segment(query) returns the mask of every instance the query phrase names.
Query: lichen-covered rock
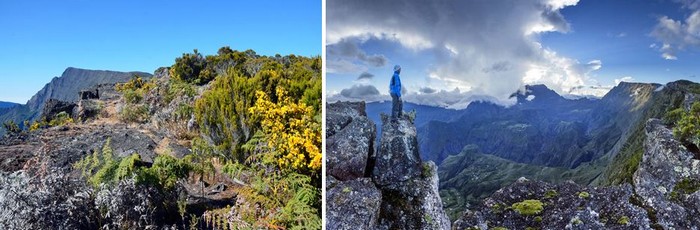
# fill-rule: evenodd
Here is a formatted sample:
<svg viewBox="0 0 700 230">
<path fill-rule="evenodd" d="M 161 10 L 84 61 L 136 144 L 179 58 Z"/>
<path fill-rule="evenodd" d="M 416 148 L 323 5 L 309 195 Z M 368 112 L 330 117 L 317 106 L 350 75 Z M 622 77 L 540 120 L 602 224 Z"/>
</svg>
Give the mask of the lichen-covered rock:
<svg viewBox="0 0 700 230">
<path fill-rule="evenodd" d="M 442 201 L 438 191 L 438 181 L 437 168 L 433 162 L 429 161 L 424 164 L 422 174 L 403 183 L 404 187 L 393 187 L 389 189 L 382 188 L 382 192 L 383 200 L 381 210 L 380 229 L 450 229 L 450 221 L 443 209 Z"/>
<path fill-rule="evenodd" d="M 657 119 L 652 119 L 647 122 L 646 129 L 645 151 L 638 169 L 634 175 L 635 190 L 645 204 L 654 210 L 658 225 L 666 229 L 700 229 L 700 199 L 698 199 L 700 186 L 700 160 L 678 141 L 674 139 L 672 131 L 664 125 Z"/>
<path fill-rule="evenodd" d="M 374 181 L 383 189 L 390 189 L 392 188 L 401 189 L 405 186 L 404 182 L 420 176 L 422 171 L 421 159 L 418 149 L 417 135 L 415 126 L 412 121 L 405 116 L 400 118 L 395 122 L 392 122 L 387 115 L 382 114 L 382 132 L 380 144 L 376 157 L 375 163 L 372 176 Z"/>
<path fill-rule="evenodd" d="M 334 136 L 336 132 L 339 131 L 349 124 L 354 118 L 363 117 L 367 117 L 365 106 L 365 102 L 335 102 L 337 103 L 327 104 L 326 107 L 326 137 Z"/>
<path fill-rule="evenodd" d="M 355 179 L 365 176 L 368 162 L 374 151 L 374 141 L 376 134 L 376 128 L 374 123 L 366 117 L 364 110 L 364 102 L 359 103 L 343 102 L 338 102 L 327 106 L 327 127 L 333 127 L 327 132 L 326 145 L 326 163 L 327 175 L 332 175 L 337 179 L 342 181 Z"/>
<path fill-rule="evenodd" d="M 98 218 L 99 212 L 92 201 L 93 190 L 74 178 L 71 178 L 59 170 L 50 168 L 46 171 L 34 172 L 22 170 L 11 173 L 0 173 L 0 229 L 94 229 L 99 228 Z"/>
<path fill-rule="evenodd" d="M 633 195 L 633 188 L 629 185 L 593 188 L 579 185 L 572 182 L 568 182 L 557 185 L 521 178 L 510 186 L 500 189 L 487 199 L 474 211 L 468 211 L 454 223 L 453 229 L 491 229 L 497 227 L 503 227 L 509 229 L 524 229 L 528 227 L 536 229 L 650 229 L 650 221 L 644 209 L 630 202 L 636 199 Z"/>
<path fill-rule="evenodd" d="M 327 143 L 326 147 L 328 174 L 326 181 L 327 197 L 326 229 L 450 229 L 450 222 L 443 209 L 441 199 L 438 192 L 438 181 L 437 168 L 433 162 L 423 164 L 419 156 L 416 131 L 412 116 L 404 116 L 395 123 L 390 123 L 387 117 L 383 116 L 382 137 L 379 153 L 375 156 L 372 152 L 376 131 L 374 124 L 367 119 L 363 103 L 338 102 L 327 106 Z"/>
<path fill-rule="evenodd" d="M 361 178 L 357 179 L 340 182 L 327 190 L 327 196 L 326 201 L 328 204 L 328 211 L 326 217 L 327 229 L 341 229 L 345 230 L 356 229 L 376 229 L 379 217 L 379 210 L 382 199 L 382 195 L 369 178 Z"/>
</svg>

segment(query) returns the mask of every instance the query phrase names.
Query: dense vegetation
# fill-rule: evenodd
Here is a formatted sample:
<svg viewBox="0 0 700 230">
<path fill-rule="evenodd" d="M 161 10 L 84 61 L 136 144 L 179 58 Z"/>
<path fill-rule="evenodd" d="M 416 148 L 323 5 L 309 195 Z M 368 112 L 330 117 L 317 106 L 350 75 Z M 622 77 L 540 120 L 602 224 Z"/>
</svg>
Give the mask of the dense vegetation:
<svg viewBox="0 0 700 230">
<path fill-rule="evenodd" d="M 121 120 L 127 122 L 147 123 L 161 109 L 172 111 L 170 121 L 177 138 L 190 143 L 192 153 L 180 159 L 164 154 L 157 156 L 152 165 L 143 162 L 138 153 L 122 158 L 114 156 L 108 142 L 101 151 L 97 149 L 74 165 L 94 188 L 117 184 L 127 179 L 134 180 L 136 184 L 155 188 L 163 194 L 174 193 L 178 183 L 190 180 L 204 180 L 210 183 L 235 180 L 245 185 L 235 189 L 237 202 L 235 207 L 208 210 L 201 216 L 188 216 L 182 211 L 182 221 L 199 227 L 203 221 L 209 226 L 226 229 L 232 226 L 241 228 L 308 229 L 321 229 L 320 206 L 321 164 L 321 57 L 279 56 L 261 56 L 250 50 L 241 52 L 223 46 L 216 55 L 203 56 L 196 50 L 176 59 L 172 68 L 155 70 L 169 74 L 170 78 L 146 81 L 136 76 L 130 81 L 116 86 L 116 90 L 122 94 L 122 106 L 119 112 Z M 186 210 L 181 201 L 169 201 L 181 210 Z"/>
<path fill-rule="evenodd" d="M 141 77 L 134 75 L 131 80 L 125 83 L 117 84 L 115 87 L 117 91 L 122 93 L 125 105 L 119 114 L 122 121 L 129 122 L 134 122 L 141 123 L 147 121 L 149 117 L 149 106 L 141 103 L 146 93 L 155 88 L 156 84 L 154 80 L 150 81 L 144 81 Z"/>
<path fill-rule="evenodd" d="M 222 159 L 226 162 L 221 171 L 233 178 L 248 178 L 245 182 L 250 185 L 239 190 L 238 197 L 247 203 L 234 208 L 238 221 L 233 225 L 263 228 L 319 229 L 321 224 L 320 209 L 321 130 L 320 114 L 321 92 L 320 57 L 310 58 L 292 56 L 261 57 L 251 51 L 237 52 L 225 47 L 219 50 L 218 55 L 206 57 L 206 64 L 198 78 L 191 78 L 193 83 L 206 82 L 211 71 L 217 73 L 217 77 L 210 83 L 211 87 L 195 102 L 193 112 L 202 134 L 212 141 L 195 140 L 195 152 L 205 161 L 210 158 Z M 229 209 L 208 212 L 209 222 Z M 265 212 L 257 212 L 253 204 L 258 204 Z M 233 65 L 223 71 L 221 66 Z"/>
</svg>

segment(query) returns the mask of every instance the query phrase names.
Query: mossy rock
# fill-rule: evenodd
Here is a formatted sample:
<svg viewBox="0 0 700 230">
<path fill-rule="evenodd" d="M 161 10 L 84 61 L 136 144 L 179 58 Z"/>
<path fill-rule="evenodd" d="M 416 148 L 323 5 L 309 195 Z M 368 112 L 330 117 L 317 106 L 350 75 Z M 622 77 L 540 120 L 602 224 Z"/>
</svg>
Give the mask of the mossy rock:
<svg viewBox="0 0 700 230">
<path fill-rule="evenodd" d="M 553 190 L 549 190 L 545 193 L 544 198 L 546 199 L 550 199 L 558 196 L 559 195 L 557 191 L 552 189 Z"/>
<path fill-rule="evenodd" d="M 586 199 L 590 197 L 590 194 L 588 192 L 584 191 L 580 192 L 579 191 L 578 196 L 579 198 Z"/>
<path fill-rule="evenodd" d="M 522 215 L 527 216 L 535 215 L 540 214 L 543 210 L 543 203 L 539 200 L 524 200 L 524 201 L 512 204 L 512 209 Z"/>
</svg>

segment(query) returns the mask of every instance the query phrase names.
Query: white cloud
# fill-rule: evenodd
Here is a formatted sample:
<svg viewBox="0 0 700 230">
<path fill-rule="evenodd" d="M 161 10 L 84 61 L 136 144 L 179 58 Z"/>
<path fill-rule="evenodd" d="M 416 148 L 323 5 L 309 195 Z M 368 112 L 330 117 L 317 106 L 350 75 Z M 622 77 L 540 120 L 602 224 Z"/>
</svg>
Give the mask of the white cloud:
<svg viewBox="0 0 700 230">
<path fill-rule="evenodd" d="M 618 79 L 614 79 L 615 86 L 622 82 L 630 82 L 634 81 L 634 78 L 630 76 L 625 76 L 623 77 Z"/>
<path fill-rule="evenodd" d="M 386 41 L 397 44 L 406 49 L 434 55 L 426 72 L 426 85 L 438 91 L 457 88 L 472 95 L 486 95 L 499 101 L 508 101 L 508 97 L 524 84 L 543 84 L 560 93 L 570 92 L 573 88 L 590 84 L 591 80 L 588 74 L 602 67 L 602 60 L 593 60 L 582 63 L 577 60 L 562 56 L 539 44 L 539 33 L 554 32 L 566 33 L 572 30 L 570 25 L 559 11 L 564 8 L 576 5 L 579 0 L 540 0 L 518 1 L 497 0 L 489 1 L 410 1 L 388 0 L 358 0 L 354 1 L 330 0 L 327 3 L 327 43 L 329 47 L 352 41 L 361 44 L 371 40 Z M 329 54 L 329 66 L 335 56 Z"/>
<path fill-rule="evenodd" d="M 667 60 L 677 60 L 676 52 L 685 50 L 689 48 L 700 48 L 700 10 L 698 10 L 699 1 L 680 1 L 683 2 L 685 7 L 695 10 L 684 20 L 675 20 L 665 16 L 658 18 L 658 21 L 650 35 L 663 44 L 658 50 L 661 54 L 661 57 Z M 655 44 L 649 48 L 658 48 Z"/>
</svg>

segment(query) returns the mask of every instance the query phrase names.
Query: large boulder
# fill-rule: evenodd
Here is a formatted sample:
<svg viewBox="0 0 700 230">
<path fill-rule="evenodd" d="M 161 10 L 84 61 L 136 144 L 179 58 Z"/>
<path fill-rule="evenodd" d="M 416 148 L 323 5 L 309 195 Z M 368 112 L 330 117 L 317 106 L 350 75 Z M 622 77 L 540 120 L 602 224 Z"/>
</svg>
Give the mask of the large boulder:
<svg viewBox="0 0 700 230">
<path fill-rule="evenodd" d="M 387 115 L 382 114 L 382 133 L 380 145 L 378 150 L 372 175 L 375 182 L 381 187 L 385 189 L 395 187 L 398 189 L 405 187 L 404 182 L 420 176 L 422 171 L 421 161 L 418 149 L 417 135 L 415 126 L 412 120 L 405 116 L 399 118 L 396 122 L 392 122 Z"/>
<path fill-rule="evenodd" d="M 690 151 L 680 142 L 674 139 L 672 130 L 668 129 L 659 119 L 650 119 L 646 125 L 645 151 L 638 169 L 634 175 L 635 190 L 645 204 L 656 212 L 657 224 L 666 229 L 700 229 L 700 222 L 698 218 L 700 214 L 700 190 L 700 159 L 697 159 L 697 155 Z"/>
<path fill-rule="evenodd" d="M 328 212 L 326 217 L 328 229 L 341 229 L 345 230 L 356 229 L 376 229 L 379 217 L 379 210 L 382 199 L 381 192 L 375 186 L 369 178 L 360 178 L 352 180 L 340 182 L 327 190 L 327 194 Z"/>
<path fill-rule="evenodd" d="M 350 180 L 362 177 L 367 173 L 367 164 L 374 151 L 374 141 L 376 134 L 376 128 L 374 123 L 368 119 L 364 110 L 364 102 L 338 102 L 327 106 L 327 123 L 326 153 L 327 175 L 331 175 L 341 181 Z"/>
<path fill-rule="evenodd" d="M 63 101 L 55 99 L 50 99 L 48 100 L 47 100 L 44 107 L 42 111 L 43 117 L 48 121 L 49 121 L 55 118 L 58 113 L 64 112 L 70 116 L 73 112 L 74 108 L 77 107 L 75 103 Z"/>
<path fill-rule="evenodd" d="M 523 229 L 527 228 L 540 229 L 650 229 L 650 221 L 644 209 L 634 204 L 637 200 L 630 185 L 592 188 L 579 185 L 572 182 L 568 182 L 556 185 L 538 181 L 533 181 L 522 178 L 514 183 L 497 191 L 490 197 L 484 200 L 482 204 L 472 211 L 466 211 L 453 225 L 453 229 L 491 229 L 497 227 L 503 227 L 507 229 Z"/>
</svg>

